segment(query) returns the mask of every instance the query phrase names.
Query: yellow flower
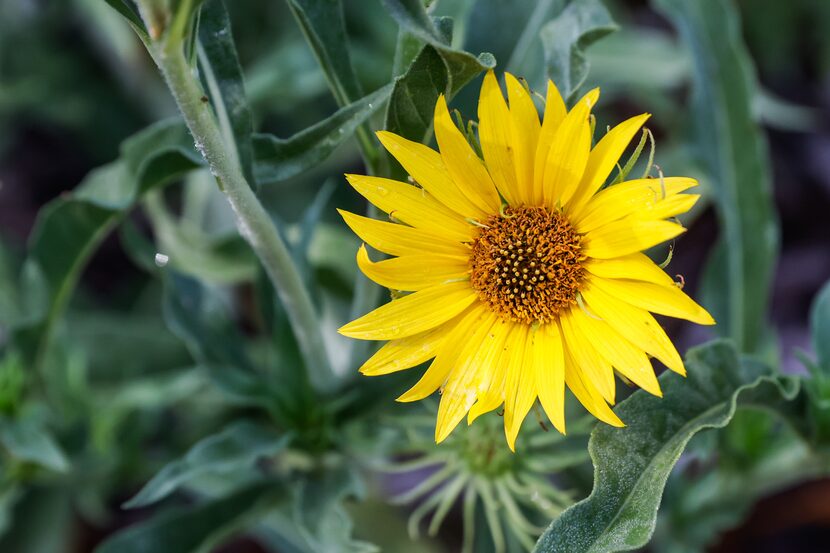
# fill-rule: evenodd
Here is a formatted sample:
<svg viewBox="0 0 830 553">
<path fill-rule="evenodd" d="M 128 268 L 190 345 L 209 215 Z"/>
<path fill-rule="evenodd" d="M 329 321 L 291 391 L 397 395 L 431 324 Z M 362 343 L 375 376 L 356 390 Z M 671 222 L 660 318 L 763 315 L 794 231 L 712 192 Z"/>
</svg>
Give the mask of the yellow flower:
<svg viewBox="0 0 830 553">
<path fill-rule="evenodd" d="M 394 290 L 411 292 L 340 328 L 342 334 L 357 339 L 389 341 L 359 369 L 365 375 L 382 375 L 409 368 L 435 358 L 418 383 L 397 399 L 404 402 L 420 400 L 442 389 L 434 439 L 443 441 L 467 413 L 468 423 L 504 404 L 504 431 L 512 450 L 522 422 L 537 398 L 555 427 L 564 434 L 565 386 L 597 418 L 616 427 L 624 424 L 609 407 L 615 403 L 615 372 L 652 394 L 662 395 L 649 357 L 654 357 L 679 374 L 686 374 L 680 355 L 650 312 L 709 325 L 715 320 L 641 251 L 680 235 L 686 229 L 669 219 L 689 210 L 700 196 L 681 193 L 698 184 L 692 178 L 677 177 L 637 179 L 603 187 L 618 160 L 649 114 L 633 117 L 607 132 L 592 149 L 590 112 L 600 96 L 598 88 L 584 95 L 569 112 L 552 81 L 548 86 L 544 118 L 541 124 L 532 98 L 515 76 L 505 73 L 509 107 L 492 71 L 484 78 L 478 106 L 481 159 L 452 120 L 443 96 L 435 107 L 434 128 L 440 152 L 382 130 L 377 137 L 419 186 L 378 177 L 346 175 L 353 188 L 397 222 L 383 222 L 340 211 L 349 227 L 371 247 L 396 257 L 372 263 L 363 245 L 356 256 L 359 267 L 374 282 Z"/>
</svg>

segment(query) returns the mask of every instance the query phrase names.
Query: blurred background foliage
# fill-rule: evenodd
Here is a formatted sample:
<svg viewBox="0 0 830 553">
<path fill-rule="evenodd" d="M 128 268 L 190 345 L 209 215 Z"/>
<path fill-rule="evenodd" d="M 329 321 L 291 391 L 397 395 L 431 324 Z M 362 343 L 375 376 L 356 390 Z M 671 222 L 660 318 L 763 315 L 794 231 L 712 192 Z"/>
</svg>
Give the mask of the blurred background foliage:
<svg viewBox="0 0 830 553">
<path fill-rule="evenodd" d="M 0 552 L 218 552 L 509 551 L 529 550 L 549 522 L 594 488 L 587 446 L 591 425 L 575 421 L 567 438 L 546 432 L 530 416 L 515 456 L 507 453 L 495 413 L 436 448 L 431 442 L 432 409 L 392 402 L 417 373 L 358 379 L 355 369 L 369 349 L 336 336 L 335 330 L 354 310 L 380 300 L 379 291 L 361 282 L 352 259 L 358 245 L 333 208 L 366 211 L 341 174 L 364 171 L 366 129 L 390 128 L 416 139 L 427 137 L 435 95 L 492 65 L 524 77 L 538 91 L 549 76 L 569 95 L 587 83 L 603 87 L 596 129 L 648 110 L 658 145 L 657 161 L 667 173 L 700 177 L 707 199 L 686 221 L 691 230 L 676 246 L 669 272 L 684 275 L 687 288 L 719 316 L 719 331 L 774 367 L 766 372 L 721 344 L 696 354 L 701 383 L 677 382 L 693 389 L 726 374 L 722 398 L 708 397 L 723 417 L 705 421 L 690 417 L 682 458 L 660 448 L 653 457 L 667 483 L 650 551 L 824 551 L 830 540 L 827 463 L 830 356 L 830 288 L 817 295 L 830 276 L 830 3 L 823 0 L 584 1 L 433 0 L 429 13 L 439 34 L 430 37 L 399 11 L 418 2 L 342 0 L 342 13 L 355 80 L 329 87 L 343 66 L 321 67 L 300 24 L 309 5 L 336 15 L 339 2 L 237 0 L 226 3 L 253 123 L 257 194 L 282 232 L 316 303 L 333 367 L 341 378 L 337 390 L 321 393 L 310 380 L 278 299 L 253 253 L 236 231 L 232 213 L 177 116 L 177 108 L 144 47 L 124 19 L 103 0 L 0 0 Z M 583 535 L 578 508 L 557 521 L 539 545 L 541 551 L 615 551 L 642 546 L 651 535 L 654 513 L 631 515 L 642 531 L 603 545 L 555 545 L 556 535 Z M 682 351 L 711 337 L 678 321 L 666 323 Z M 474 118 L 478 76 L 453 101 L 464 116 Z M 603 428 L 591 437 L 594 463 L 602 464 Z M 744 406 L 723 431 L 692 433 L 729 422 L 735 401 Z M 368 169 L 395 175 L 388 159 L 378 158 Z M 635 495 L 659 504 L 662 487 Z M 812 380 L 787 380 L 811 371 Z M 640 403 L 626 404 L 636 419 Z M 455 73 L 441 62 L 456 60 Z"/>
</svg>

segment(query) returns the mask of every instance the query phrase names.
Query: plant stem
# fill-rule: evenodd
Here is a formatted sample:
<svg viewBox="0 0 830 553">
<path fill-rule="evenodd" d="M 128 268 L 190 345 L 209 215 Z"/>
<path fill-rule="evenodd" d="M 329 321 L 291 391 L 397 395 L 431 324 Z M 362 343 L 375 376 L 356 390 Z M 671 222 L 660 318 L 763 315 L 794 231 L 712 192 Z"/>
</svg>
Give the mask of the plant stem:
<svg viewBox="0 0 830 553">
<path fill-rule="evenodd" d="M 163 37 L 151 43 L 151 53 L 164 77 L 199 151 L 205 159 L 220 188 L 226 196 L 237 218 L 237 226 L 241 235 L 250 245 L 261 261 L 287 313 L 312 385 L 320 391 L 330 391 L 336 382 L 327 356 L 318 318 L 308 291 L 304 285 L 288 250 L 275 225 L 249 185 L 235 156 L 230 155 L 209 103 L 204 101 L 204 94 L 183 53 L 181 37 L 174 34 L 171 41 Z M 148 0 L 140 0 L 139 4 L 149 4 Z"/>
</svg>

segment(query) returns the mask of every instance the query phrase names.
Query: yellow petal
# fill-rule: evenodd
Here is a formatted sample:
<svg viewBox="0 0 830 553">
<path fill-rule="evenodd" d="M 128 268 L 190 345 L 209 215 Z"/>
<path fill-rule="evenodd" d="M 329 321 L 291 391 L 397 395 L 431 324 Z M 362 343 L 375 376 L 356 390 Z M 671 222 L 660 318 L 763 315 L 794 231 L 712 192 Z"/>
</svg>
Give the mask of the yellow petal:
<svg viewBox="0 0 830 553">
<path fill-rule="evenodd" d="M 390 302 L 340 328 L 338 332 L 349 337 L 370 340 L 389 340 L 407 337 L 437 327 L 460 313 L 477 299 L 477 294 L 467 281 L 434 286 L 405 296 Z"/>
<path fill-rule="evenodd" d="M 519 190 L 516 178 L 515 162 L 514 157 L 512 124 L 509 111 L 494 73 L 491 69 L 486 74 L 482 85 L 478 107 L 479 125 L 479 138 L 485 163 L 491 176 L 500 193 L 510 205 L 518 205 L 519 197 Z"/>
<path fill-rule="evenodd" d="M 456 344 L 455 347 L 462 349 L 442 391 L 437 418 L 435 433 L 435 439 L 438 444 L 445 439 L 464 417 L 476 401 L 478 386 L 482 376 L 482 368 L 485 363 L 492 362 L 493 352 L 491 347 L 494 341 L 487 338 L 493 326 L 498 323 L 495 314 L 490 313 L 478 326 L 463 344 Z"/>
<path fill-rule="evenodd" d="M 573 393 L 581 404 L 593 415 L 600 420 L 615 427 L 624 427 L 624 424 L 611 409 L 590 378 L 582 372 L 581 367 L 573 358 L 571 344 L 567 344 L 565 350 L 565 380 L 568 387 Z"/>
<path fill-rule="evenodd" d="M 373 281 L 381 285 L 394 290 L 414 291 L 449 282 L 468 279 L 469 275 L 469 259 L 465 257 L 449 256 L 433 254 L 419 254 L 403 256 L 376 262 L 371 262 L 365 247 L 361 245 L 357 254 L 357 263 L 362 272 Z"/>
<path fill-rule="evenodd" d="M 621 335 L 638 347 L 658 359 L 670 369 L 679 374 L 685 375 L 685 369 L 681 358 L 668 336 L 651 314 L 644 310 L 633 306 L 609 294 L 593 283 L 601 279 L 592 279 L 590 283 L 581 290 L 589 310 L 604 320 Z"/>
<path fill-rule="evenodd" d="M 543 178 L 548 155 L 554 138 L 559 127 L 566 116 L 567 112 L 564 102 L 553 81 L 548 80 L 544 117 L 538 140 L 537 149 L 535 154 L 532 204 L 537 205 L 543 204 Z"/>
<path fill-rule="evenodd" d="M 509 101 L 509 110 L 514 133 L 512 143 L 514 150 L 514 155 L 519 201 L 525 204 L 533 204 L 533 184 L 535 157 L 540 129 L 540 123 L 537 109 L 530 95 L 523 85 L 511 73 L 505 73 L 505 78 Z"/>
<path fill-rule="evenodd" d="M 452 179 L 466 197 L 481 210 L 487 213 L 498 213 L 501 203 L 497 190 L 483 162 L 475 152 L 452 120 L 444 96 L 440 95 L 436 104 L 434 120 L 434 131 L 444 164 Z"/>
<path fill-rule="evenodd" d="M 444 339 L 463 315 L 463 314 L 434 329 L 404 338 L 388 342 L 382 347 L 360 367 L 359 371 L 366 376 L 375 376 L 389 374 L 413 367 L 422 363 L 435 356 Z"/>
<path fill-rule="evenodd" d="M 469 248 L 457 241 L 453 241 L 440 233 L 399 224 L 381 221 L 361 216 L 342 210 L 338 209 L 346 224 L 365 242 L 376 249 L 391 255 L 415 255 L 427 252 L 455 256 L 469 256 Z"/>
<path fill-rule="evenodd" d="M 594 89 L 577 102 L 557 130 L 550 147 L 545 164 L 542 185 L 545 205 L 552 209 L 565 205 L 576 190 L 581 179 L 589 156 L 591 144 L 591 133 L 589 119 L 591 109 L 599 97 L 599 89 Z"/>
<path fill-rule="evenodd" d="M 716 322 L 707 311 L 688 296 L 676 286 L 664 286 L 646 282 L 597 278 L 594 283 L 604 291 L 634 306 L 659 314 L 687 320 L 703 325 L 712 325 Z"/>
<path fill-rule="evenodd" d="M 607 323 L 589 316 L 578 309 L 573 309 L 570 319 L 576 330 L 586 336 L 594 337 L 592 342 L 599 354 L 609 362 L 617 371 L 637 385 L 653 395 L 662 396 L 661 390 L 652 366 L 644 351 L 636 347 L 620 335 Z"/>
<path fill-rule="evenodd" d="M 477 391 L 478 401 L 473 405 L 468 414 L 468 424 L 472 424 L 478 417 L 499 407 L 504 402 L 504 393 L 508 362 L 513 349 L 508 340 L 516 324 L 500 321 L 491 328 L 490 336 L 492 340 L 490 352 L 491 356 L 489 363 L 482 366 L 482 372 Z"/>
<path fill-rule="evenodd" d="M 416 401 L 426 398 L 438 389 L 445 381 L 461 355 L 463 344 L 492 316 L 492 312 L 482 304 L 476 304 L 462 315 L 456 325 L 449 330 L 433 361 L 418 382 L 406 392 L 396 399 L 400 402 L 409 402 Z"/>
<path fill-rule="evenodd" d="M 574 213 L 570 218 L 580 232 L 584 233 L 608 223 L 633 215 L 643 219 L 663 219 L 684 211 L 677 211 L 678 199 L 686 206 L 686 211 L 693 205 L 697 198 L 696 196 L 676 196 L 681 192 L 698 184 L 695 179 L 683 177 L 668 177 L 663 179 L 639 179 L 610 186 L 594 196 L 580 213 Z"/>
<path fill-rule="evenodd" d="M 564 435 L 566 431 L 564 407 L 565 401 L 565 364 L 562 340 L 558 326 L 554 323 L 539 327 L 535 334 L 535 354 L 534 361 L 539 400 L 548 417 L 556 429 Z"/>
<path fill-rule="evenodd" d="M 438 152 L 422 144 L 408 140 L 388 131 L 377 131 L 377 137 L 390 154 L 392 154 L 415 181 L 437 200 L 465 218 L 483 219 L 491 213 L 479 208 L 464 195 L 451 177 L 445 166 L 441 156 Z"/>
<path fill-rule="evenodd" d="M 621 279 L 641 280 L 667 286 L 673 286 L 675 281 L 647 256 L 642 253 L 634 253 L 625 256 L 606 259 L 588 259 L 582 266 L 590 273 L 599 277 Z"/>
<path fill-rule="evenodd" d="M 616 126 L 603 136 L 590 153 L 584 172 L 577 191 L 570 200 L 567 212 L 572 213 L 577 213 L 606 181 L 611 171 L 619 161 L 626 148 L 645 121 L 649 118 L 651 114 L 643 114 L 631 118 Z"/>
<path fill-rule="evenodd" d="M 504 424 L 506 436 L 511 449 L 515 449 L 510 439 L 510 429 L 513 424 L 513 412 L 516 401 L 516 395 L 525 362 L 527 347 L 529 326 L 522 324 L 516 324 L 508 340 L 510 355 L 502 361 L 506 361 L 505 383 L 501 394 L 504 402 Z"/>
<path fill-rule="evenodd" d="M 347 180 L 357 191 L 373 204 L 391 216 L 412 226 L 433 231 L 451 240 L 462 242 L 472 241 L 473 227 L 460 216 L 439 202 L 423 189 L 401 182 L 385 178 L 359 175 L 346 175 Z"/>
<path fill-rule="evenodd" d="M 588 233 L 583 239 L 583 253 L 589 257 L 604 259 L 623 256 L 632 253 L 639 252 L 673 238 L 685 232 L 685 228 L 675 223 L 659 220 L 642 220 L 631 216 L 605 225 Z"/>
<path fill-rule="evenodd" d="M 577 307 L 562 315 L 559 320 L 564 344 L 579 368 L 581 374 L 596 387 L 606 402 L 613 404 L 615 400 L 615 384 L 613 371 L 610 363 L 600 355 L 593 343 L 601 337 L 584 334 L 574 320 L 575 315 L 573 312 L 580 309 Z"/>
<path fill-rule="evenodd" d="M 693 194 L 680 194 L 659 202 L 653 206 L 643 210 L 635 212 L 634 215 L 641 218 L 668 219 L 686 213 L 696 204 L 701 195 Z"/>
<path fill-rule="evenodd" d="M 517 360 L 507 369 L 515 374 L 508 378 L 508 386 L 505 392 L 505 402 L 504 425 L 507 441 L 511 450 L 515 452 L 515 442 L 522 424 L 537 397 L 536 374 L 534 363 L 535 347 L 529 333 L 526 332 L 518 346 L 524 350 L 521 354 L 521 361 Z"/>
</svg>

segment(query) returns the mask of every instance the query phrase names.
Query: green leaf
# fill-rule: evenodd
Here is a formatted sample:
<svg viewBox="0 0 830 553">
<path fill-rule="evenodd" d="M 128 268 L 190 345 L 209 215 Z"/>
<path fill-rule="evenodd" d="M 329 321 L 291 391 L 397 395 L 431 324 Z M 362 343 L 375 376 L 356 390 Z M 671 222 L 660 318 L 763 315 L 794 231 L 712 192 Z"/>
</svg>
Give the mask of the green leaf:
<svg viewBox="0 0 830 553">
<path fill-rule="evenodd" d="M 207 550 L 232 532 L 245 525 L 268 508 L 279 501 L 284 492 L 279 484 L 258 484 L 222 498 L 203 503 L 191 508 L 172 511 L 161 514 L 141 523 L 131 526 L 115 534 L 95 549 L 95 553 L 186 553 Z"/>
<path fill-rule="evenodd" d="M 72 193 L 68 193 L 49 203 L 40 211 L 29 241 L 29 249 L 23 272 L 42 278 L 46 293 L 45 312 L 32 314 L 23 327 L 15 329 L 15 338 L 28 359 L 39 356 L 48 339 L 51 326 L 63 310 L 87 261 L 110 231 L 146 192 L 171 182 L 186 172 L 202 164 L 202 160 L 192 147 L 192 142 L 183 125 L 177 120 L 168 120 L 152 125 L 124 142 L 120 159 L 91 172 Z"/>
<path fill-rule="evenodd" d="M 315 166 L 324 160 L 340 145 L 346 140 L 385 103 L 392 91 L 392 85 L 388 85 L 342 108 L 326 119 L 286 139 L 264 134 L 254 135 L 255 175 L 256 181 L 260 184 L 268 184 L 283 181 Z"/>
<path fill-rule="evenodd" d="M 203 5 L 199 19 L 198 42 L 198 54 L 200 73 L 206 91 L 214 108 L 221 131 L 230 152 L 235 152 L 244 175 L 251 186 L 255 186 L 253 171 L 252 118 L 245 91 L 242 74 L 231 30 L 231 24 L 229 16 L 222 0 L 210 0 Z"/>
<path fill-rule="evenodd" d="M 621 429 L 599 424 L 592 433 L 588 449 L 595 467 L 593 491 L 589 497 L 566 510 L 547 530 L 539 540 L 536 550 L 540 552 L 595 553 L 630 550 L 646 545 L 654 529 L 657 511 L 667 478 L 691 437 L 701 430 L 726 426 L 739 404 L 764 407 L 795 398 L 799 392 L 799 379 L 776 376 L 768 367 L 747 359 L 740 359 L 733 346 L 726 342 L 719 341 L 690 350 L 686 360 L 688 376 L 685 380 L 674 373 L 666 372 L 659 379 L 665 396 L 661 399 L 638 390 L 615 410 L 627 426 Z"/>
<path fill-rule="evenodd" d="M 830 378 L 830 281 L 823 286 L 813 303 L 810 314 L 810 328 L 813 347 L 815 351 L 819 368 L 821 369 L 821 374 L 825 377 Z"/>
<path fill-rule="evenodd" d="M 341 0 L 287 0 L 289 5 L 328 79 L 337 101 L 341 105 L 349 104 L 363 95 L 352 65 L 345 28 Z"/>
<path fill-rule="evenodd" d="M 468 52 L 452 48 L 449 43 L 447 28 L 448 20 L 438 21 L 444 28 L 435 25 L 426 12 L 422 2 L 418 0 L 383 0 L 384 5 L 400 26 L 401 30 L 413 35 L 437 51 L 446 65 L 447 82 L 446 89 L 439 91 L 452 97 L 467 83 L 481 72 L 495 67 L 496 61 L 492 54 L 482 53 L 477 57 Z"/>
<path fill-rule="evenodd" d="M 756 351 L 763 346 L 771 281 L 778 249 L 779 233 L 771 196 L 769 156 L 766 142 L 752 113 L 752 101 L 756 94 L 756 80 L 750 56 L 742 40 L 740 21 L 734 5 L 730 0 L 703 0 L 692 2 L 681 0 L 655 0 L 654 5 L 671 20 L 692 52 L 694 75 L 694 91 L 691 116 L 696 130 L 696 148 L 707 172 L 712 178 L 711 185 L 719 212 L 722 232 L 721 241 L 708 269 L 712 286 L 719 288 L 726 300 L 719 311 L 714 303 L 706 302 L 707 306 L 715 308 L 719 324 L 715 329 L 732 338 L 741 351 Z"/>
<path fill-rule="evenodd" d="M 24 417 L 17 419 L 0 419 L 0 444 L 15 458 L 20 461 L 35 463 L 49 469 L 60 472 L 66 472 L 69 468 L 69 463 L 66 457 L 49 432 L 35 417 Z"/>
<path fill-rule="evenodd" d="M 252 470 L 254 465 L 260 458 L 274 455 L 283 449 L 288 443 L 290 436 L 278 434 L 275 430 L 246 420 L 241 420 L 230 425 L 220 432 L 199 441 L 182 458 L 166 465 L 132 498 L 123 505 L 124 508 L 134 508 L 146 506 L 165 498 L 182 486 L 195 479 L 206 474 L 219 475 Z"/>
<path fill-rule="evenodd" d="M 587 78 L 589 66 L 585 51 L 589 46 L 618 28 L 600 0 L 575 0 L 562 11 L 560 15 L 545 24 L 540 33 L 544 49 L 547 74 L 554 82 L 565 100 L 570 101 Z"/>
<path fill-rule="evenodd" d="M 428 45 L 423 47 L 402 78 L 397 80 L 387 110 L 385 128 L 408 139 L 420 142 L 427 140 L 431 131 L 435 105 L 440 94 L 448 93 L 449 81 L 446 67 L 440 55 L 434 47 Z"/>
</svg>

